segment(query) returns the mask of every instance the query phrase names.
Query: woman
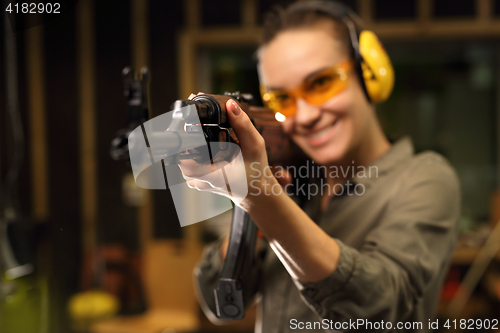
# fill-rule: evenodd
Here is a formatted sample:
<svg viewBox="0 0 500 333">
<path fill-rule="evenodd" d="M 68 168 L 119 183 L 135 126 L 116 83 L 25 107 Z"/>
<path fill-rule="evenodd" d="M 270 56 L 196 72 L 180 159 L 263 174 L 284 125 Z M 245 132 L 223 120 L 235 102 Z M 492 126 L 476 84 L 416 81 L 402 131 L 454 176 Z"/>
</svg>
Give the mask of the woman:
<svg viewBox="0 0 500 333">
<path fill-rule="evenodd" d="M 460 191 L 456 174 L 442 156 L 432 152 L 415 155 L 410 139 L 406 138 L 391 144 L 382 131 L 368 86 L 371 74 L 358 67 L 355 41 L 352 36 L 355 15 L 337 4 L 327 1 L 301 1 L 274 15 L 265 25 L 263 41 L 258 51 L 260 76 L 264 100 L 283 122 L 283 129 L 308 156 L 325 170 L 325 187 L 301 207 L 283 191 L 271 191 L 279 182 L 269 171 L 264 140 L 235 102 L 227 101 L 229 122 L 239 140 L 249 183 L 254 180 L 245 199 L 239 203 L 250 215 L 272 249 L 259 267 L 261 278 L 255 279 L 261 299 L 257 331 L 268 333 L 272 332 L 353 330 L 370 331 L 429 331 L 429 320 L 434 317 L 440 289 L 456 241 Z M 214 312 L 213 289 L 221 270 L 227 241 L 210 246 L 196 272 L 205 304 Z M 201 189 L 211 189 L 184 165 L 183 172 L 190 177 L 189 185 Z"/>
</svg>

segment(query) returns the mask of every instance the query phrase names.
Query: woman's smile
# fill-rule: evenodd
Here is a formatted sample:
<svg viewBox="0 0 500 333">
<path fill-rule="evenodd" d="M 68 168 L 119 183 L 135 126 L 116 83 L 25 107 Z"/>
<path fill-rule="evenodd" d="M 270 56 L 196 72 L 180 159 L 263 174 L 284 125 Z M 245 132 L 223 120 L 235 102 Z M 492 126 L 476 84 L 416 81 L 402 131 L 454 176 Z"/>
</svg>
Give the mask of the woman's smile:
<svg viewBox="0 0 500 333">
<path fill-rule="evenodd" d="M 341 126 L 341 122 L 338 116 L 331 124 L 327 126 L 312 133 L 306 134 L 304 136 L 308 145 L 314 147 L 325 145 L 327 143 L 333 138 L 335 137 L 339 130 Z"/>
</svg>

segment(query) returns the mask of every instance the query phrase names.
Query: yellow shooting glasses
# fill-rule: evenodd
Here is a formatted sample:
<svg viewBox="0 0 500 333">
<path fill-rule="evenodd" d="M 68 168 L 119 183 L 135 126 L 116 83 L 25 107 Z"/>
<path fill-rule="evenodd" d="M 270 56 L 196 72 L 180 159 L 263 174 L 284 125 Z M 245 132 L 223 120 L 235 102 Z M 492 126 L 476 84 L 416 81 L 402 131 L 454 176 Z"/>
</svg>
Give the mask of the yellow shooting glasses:
<svg viewBox="0 0 500 333">
<path fill-rule="evenodd" d="M 298 87 L 288 90 L 283 89 L 269 90 L 263 86 L 260 87 L 262 99 L 265 105 L 275 113 L 277 121 L 283 121 L 287 117 L 291 117 L 296 113 L 297 105 L 297 98 L 303 98 L 307 103 L 318 106 L 325 102 L 345 89 L 348 84 L 348 76 L 347 71 L 352 68 L 352 61 L 344 61 L 334 66 L 321 70 L 312 74 L 305 78 L 303 82 Z"/>
<path fill-rule="evenodd" d="M 358 30 L 361 20 L 351 9 L 335 1 L 318 0 L 298 1 L 286 9 L 288 13 L 318 12 L 330 17 L 335 20 L 343 22 L 347 27 L 351 43 L 353 59 L 353 63 L 342 63 L 337 66 L 325 70 L 311 78 L 306 79 L 302 85 L 292 90 L 278 90 L 268 91 L 261 87 L 261 92 L 264 104 L 274 112 L 277 120 L 282 121 L 296 113 L 296 100 L 300 97 L 309 103 L 315 105 L 319 105 L 340 92 L 348 85 L 346 70 L 352 67 L 354 73 L 358 76 L 361 85 L 369 102 L 374 104 L 383 102 L 388 99 L 393 89 L 395 78 L 393 66 L 385 49 L 375 34 L 368 30 Z"/>
</svg>

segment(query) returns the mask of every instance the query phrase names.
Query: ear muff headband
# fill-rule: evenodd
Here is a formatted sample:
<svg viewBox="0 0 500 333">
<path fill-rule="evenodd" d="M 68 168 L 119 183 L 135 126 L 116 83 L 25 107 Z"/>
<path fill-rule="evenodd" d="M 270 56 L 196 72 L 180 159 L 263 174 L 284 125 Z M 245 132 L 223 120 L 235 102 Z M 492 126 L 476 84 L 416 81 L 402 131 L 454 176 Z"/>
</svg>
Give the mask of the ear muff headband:
<svg viewBox="0 0 500 333">
<path fill-rule="evenodd" d="M 291 6 L 288 10 L 291 12 L 314 11 L 326 14 L 337 20 L 344 22 L 348 29 L 354 58 L 356 64 L 355 67 L 363 89 L 369 101 L 373 103 L 379 103 L 388 99 L 393 89 L 394 83 L 394 69 L 385 49 L 377 37 L 372 31 L 364 30 L 358 33 L 354 21 L 360 21 L 357 15 L 347 7 L 341 4 L 334 2 L 313 0 L 309 1 L 299 2 Z"/>
</svg>

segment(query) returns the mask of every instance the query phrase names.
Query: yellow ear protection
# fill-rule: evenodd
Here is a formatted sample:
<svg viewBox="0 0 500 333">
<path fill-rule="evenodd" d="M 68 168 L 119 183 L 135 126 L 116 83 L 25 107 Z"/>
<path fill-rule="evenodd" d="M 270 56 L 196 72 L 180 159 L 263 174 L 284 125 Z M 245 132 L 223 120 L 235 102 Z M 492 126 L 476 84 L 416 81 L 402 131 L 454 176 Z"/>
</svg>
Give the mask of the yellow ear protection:
<svg viewBox="0 0 500 333">
<path fill-rule="evenodd" d="M 391 61 L 384 48 L 375 34 L 371 31 L 363 30 L 358 33 L 356 26 L 355 21 L 360 21 L 359 17 L 350 9 L 338 3 L 331 1 L 312 0 L 312 1 L 297 2 L 287 9 L 292 12 L 309 11 L 315 11 L 344 22 L 348 29 L 355 62 L 355 67 L 363 89 L 368 99 L 371 103 L 379 103 L 388 99 L 393 89 L 394 83 L 394 70 Z"/>
</svg>

